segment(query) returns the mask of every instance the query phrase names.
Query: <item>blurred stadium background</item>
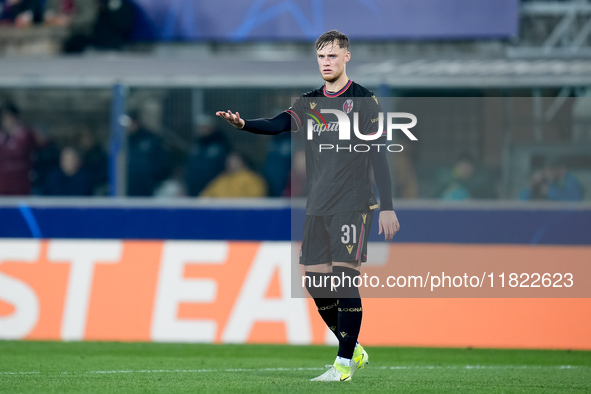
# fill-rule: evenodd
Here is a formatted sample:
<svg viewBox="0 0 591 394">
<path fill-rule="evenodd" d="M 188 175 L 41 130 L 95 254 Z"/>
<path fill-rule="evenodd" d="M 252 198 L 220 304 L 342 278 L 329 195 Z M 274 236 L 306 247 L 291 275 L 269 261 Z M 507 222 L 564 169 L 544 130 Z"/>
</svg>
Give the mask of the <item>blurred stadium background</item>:
<svg viewBox="0 0 591 394">
<path fill-rule="evenodd" d="M 134 0 L 63 1 L 48 14 L 42 2 L 23 0 L 19 7 L 5 0 L 0 31 L 0 101 L 4 102 L 3 129 L 16 115 L 31 135 L 18 158 L 5 145 L 0 156 L 0 282 L 0 339 L 171 341 L 245 343 L 333 343 L 307 301 L 289 297 L 291 194 L 299 197 L 297 156 L 291 157 L 290 138 L 271 138 L 238 132 L 214 116 L 215 110 L 237 110 L 245 117 L 269 117 L 290 106 L 291 98 L 321 85 L 312 41 L 324 31 L 336 28 L 348 34 L 352 42 L 348 75 L 381 96 L 384 109 L 419 113 L 418 142 L 391 160 L 395 205 L 403 228 L 391 246 L 380 249 L 379 264 L 404 264 L 418 255 L 430 260 L 475 262 L 481 259 L 553 264 L 560 273 L 560 261 L 591 264 L 591 5 L 588 1 L 448 0 L 343 0 L 251 1 Z M 362 340 L 369 345 L 591 349 L 589 298 L 529 298 L 525 292 L 517 298 L 401 298 L 366 300 Z M 215 177 L 226 172 L 226 157 L 235 151 L 250 169 L 247 186 L 207 188 Z M 84 19 L 78 12 L 92 2 L 103 8 Z"/>
</svg>

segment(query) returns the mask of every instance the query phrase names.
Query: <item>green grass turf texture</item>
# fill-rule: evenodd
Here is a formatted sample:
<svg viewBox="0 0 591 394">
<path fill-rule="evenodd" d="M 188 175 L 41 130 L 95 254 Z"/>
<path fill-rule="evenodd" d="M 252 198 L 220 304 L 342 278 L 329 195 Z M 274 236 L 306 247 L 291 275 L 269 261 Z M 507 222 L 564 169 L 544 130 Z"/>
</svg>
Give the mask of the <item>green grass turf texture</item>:
<svg viewBox="0 0 591 394">
<path fill-rule="evenodd" d="M 80 342 L 60 342 L 0 341 L 0 393 L 34 392 L 39 393 L 148 393 L 152 392 L 171 393 L 217 392 L 258 393 L 348 393 L 384 392 L 483 393 L 591 392 L 591 352 L 573 351 L 423 348 L 367 348 L 370 355 L 370 365 L 365 369 L 357 372 L 351 382 L 310 382 L 309 379 L 323 373 L 323 365 L 333 363 L 337 347 L 313 346 L 234 345 Z"/>
</svg>

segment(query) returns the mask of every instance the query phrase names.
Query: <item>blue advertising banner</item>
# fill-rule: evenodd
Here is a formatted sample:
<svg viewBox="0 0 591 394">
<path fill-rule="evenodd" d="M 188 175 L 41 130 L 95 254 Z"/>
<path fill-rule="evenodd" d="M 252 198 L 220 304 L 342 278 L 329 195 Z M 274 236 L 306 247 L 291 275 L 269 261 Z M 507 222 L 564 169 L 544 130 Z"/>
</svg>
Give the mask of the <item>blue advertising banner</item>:
<svg viewBox="0 0 591 394">
<path fill-rule="evenodd" d="M 246 207 L 234 205 L 211 207 L 179 208 L 152 206 L 139 207 L 121 206 L 30 206 L 24 203 L 17 206 L 0 206 L 0 238 L 100 239 L 202 240 L 261 241 L 280 241 L 299 240 L 303 231 L 305 212 L 303 208 L 292 208 L 288 205 L 269 207 Z M 591 222 L 591 208 L 553 209 L 527 209 L 524 204 L 522 209 L 450 208 L 419 208 L 397 207 L 396 211 L 403 230 L 396 235 L 394 242 L 401 243 L 521 244 L 566 245 L 591 245 L 591 233 L 588 229 Z M 376 214 L 369 239 L 373 242 L 383 241 L 384 237 L 378 235 L 378 217 Z"/>
<path fill-rule="evenodd" d="M 336 29 L 343 31 L 351 38 L 362 40 L 399 39 L 403 40 L 446 39 L 508 38 L 516 36 L 518 31 L 518 12 L 519 0 L 225 0 L 218 1 L 174 0 L 132 0 L 136 3 L 138 15 L 135 34 L 136 40 L 169 41 L 192 41 L 205 40 L 226 41 L 293 40 L 307 41 L 314 40 L 325 31 Z"/>
</svg>

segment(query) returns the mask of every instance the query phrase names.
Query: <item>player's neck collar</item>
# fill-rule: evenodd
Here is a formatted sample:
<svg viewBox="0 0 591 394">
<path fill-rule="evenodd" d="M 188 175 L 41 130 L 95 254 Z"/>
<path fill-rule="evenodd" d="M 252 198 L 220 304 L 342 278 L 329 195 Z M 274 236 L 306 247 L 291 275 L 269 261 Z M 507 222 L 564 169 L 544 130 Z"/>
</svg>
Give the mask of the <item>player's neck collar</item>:
<svg viewBox="0 0 591 394">
<path fill-rule="evenodd" d="M 330 97 L 330 98 L 339 96 L 340 95 L 346 91 L 351 85 L 353 81 L 350 79 L 349 79 L 346 85 L 338 91 L 336 92 L 331 92 L 327 91 L 326 86 L 325 84 L 323 87 L 323 93 L 326 97 Z"/>
</svg>

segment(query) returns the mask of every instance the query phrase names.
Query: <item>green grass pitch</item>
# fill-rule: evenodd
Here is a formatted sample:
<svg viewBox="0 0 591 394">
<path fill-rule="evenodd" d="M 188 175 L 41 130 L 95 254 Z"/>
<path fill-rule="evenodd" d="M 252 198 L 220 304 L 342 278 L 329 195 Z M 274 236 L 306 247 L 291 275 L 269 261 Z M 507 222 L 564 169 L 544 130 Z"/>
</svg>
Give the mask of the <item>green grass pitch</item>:
<svg viewBox="0 0 591 394">
<path fill-rule="evenodd" d="M 466 349 L 414 348 L 367 348 L 370 355 L 370 364 L 365 370 L 357 371 L 352 382 L 310 382 L 309 379 L 323 373 L 325 364 L 334 362 L 336 347 L 312 346 L 168 344 L 143 343 L 59 342 L 22 342 L 0 341 L 0 393 L 67 393 L 71 392 L 86 393 L 200 393 L 225 392 L 248 393 L 306 393 L 383 392 L 484 393 L 591 392 L 591 352 L 568 351 Z"/>
</svg>

